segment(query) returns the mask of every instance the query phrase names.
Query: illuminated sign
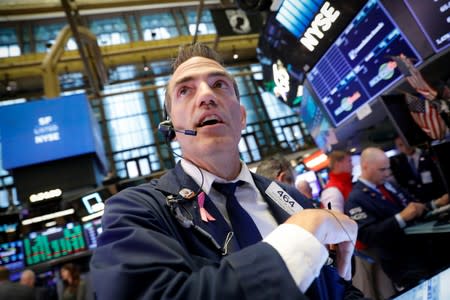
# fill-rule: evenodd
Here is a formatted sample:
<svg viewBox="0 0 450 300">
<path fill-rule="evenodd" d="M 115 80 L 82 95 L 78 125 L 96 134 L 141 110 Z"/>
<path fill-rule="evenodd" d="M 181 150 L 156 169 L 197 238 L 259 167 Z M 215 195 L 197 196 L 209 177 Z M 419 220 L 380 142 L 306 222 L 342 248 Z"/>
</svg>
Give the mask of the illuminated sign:
<svg viewBox="0 0 450 300">
<path fill-rule="evenodd" d="M 35 194 L 30 195 L 29 199 L 31 203 L 32 202 L 37 202 L 49 199 L 56 198 L 60 197 L 62 194 L 62 190 L 60 189 L 55 189 L 43 192 L 42 192 Z"/>
<path fill-rule="evenodd" d="M 325 2 L 320 11 L 315 17 L 310 26 L 306 31 L 300 41 L 308 50 L 312 52 L 319 43 L 319 40 L 323 39 L 324 33 L 331 29 L 332 24 L 336 21 L 340 14 L 340 12 L 332 7 L 329 2 Z"/>
<path fill-rule="evenodd" d="M 287 94 L 288 94 L 290 90 L 289 81 L 289 75 L 286 69 L 283 65 L 283 64 L 279 59 L 276 64 L 273 64 L 272 68 L 273 72 L 273 76 L 275 84 L 274 92 L 276 96 L 281 96 L 286 103 L 287 100 Z"/>
<path fill-rule="evenodd" d="M 370 0 L 347 27 L 307 75 L 308 80 L 327 111 L 333 123 L 337 126 L 355 114 L 357 110 L 369 102 L 395 83 L 402 76 L 391 56 L 402 54 L 414 60 L 416 65 L 421 63 L 420 57 L 379 1 Z"/>
</svg>

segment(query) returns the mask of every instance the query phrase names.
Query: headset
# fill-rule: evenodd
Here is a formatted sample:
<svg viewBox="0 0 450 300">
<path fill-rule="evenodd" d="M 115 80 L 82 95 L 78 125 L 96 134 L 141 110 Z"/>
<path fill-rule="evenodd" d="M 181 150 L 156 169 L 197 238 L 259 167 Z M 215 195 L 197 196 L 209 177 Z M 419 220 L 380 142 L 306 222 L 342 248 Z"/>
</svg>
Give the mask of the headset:
<svg viewBox="0 0 450 300">
<path fill-rule="evenodd" d="M 175 138 L 176 134 L 176 132 L 182 133 L 186 135 L 194 136 L 198 135 L 196 130 L 190 130 L 180 129 L 174 128 L 173 124 L 167 112 L 166 105 L 164 104 L 163 112 L 164 118 L 165 120 L 159 123 L 158 127 L 158 131 L 165 137 L 166 141 L 171 141 Z"/>
</svg>

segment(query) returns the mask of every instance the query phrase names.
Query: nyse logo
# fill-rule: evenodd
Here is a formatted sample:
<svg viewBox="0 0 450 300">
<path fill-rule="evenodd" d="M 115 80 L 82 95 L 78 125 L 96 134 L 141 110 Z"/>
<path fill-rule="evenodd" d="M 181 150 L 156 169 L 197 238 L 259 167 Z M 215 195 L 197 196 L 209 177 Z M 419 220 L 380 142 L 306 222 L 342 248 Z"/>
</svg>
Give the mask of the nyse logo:
<svg viewBox="0 0 450 300">
<path fill-rule="evenodd" d="M 324 36 L 324 32 L 328 31 L 339 16 L 340 12 L 332 7 L 328 1 L 325 2 L 320 11 L 315 17 L 310 26 L 306 31 L 300 41 L 309 51 L 313 52 L 315 48 L 319 43 L 319 42 Z"/>
</svg>

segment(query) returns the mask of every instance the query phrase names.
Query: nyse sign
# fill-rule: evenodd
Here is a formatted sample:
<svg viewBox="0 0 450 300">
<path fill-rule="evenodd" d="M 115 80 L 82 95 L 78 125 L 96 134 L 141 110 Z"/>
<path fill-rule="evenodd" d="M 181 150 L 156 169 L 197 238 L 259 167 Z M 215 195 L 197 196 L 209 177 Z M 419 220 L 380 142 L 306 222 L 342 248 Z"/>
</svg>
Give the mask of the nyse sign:
<svg viewBox="0 0 450 300">
<path fill-rule="evenodd" d="M 309 51 L 313 52 L 315 48 L 319 43 L 322 38 L 324 37 L 324 33 L 328 31 L 339 16 L 340 12 L 332 7 L 328 1 L 323 4 L 320 11 L 315 17 L 310 26 L 306 31 L 303 36 L 300 40 L 300 43 L 304 45 Z"/>
</svg>

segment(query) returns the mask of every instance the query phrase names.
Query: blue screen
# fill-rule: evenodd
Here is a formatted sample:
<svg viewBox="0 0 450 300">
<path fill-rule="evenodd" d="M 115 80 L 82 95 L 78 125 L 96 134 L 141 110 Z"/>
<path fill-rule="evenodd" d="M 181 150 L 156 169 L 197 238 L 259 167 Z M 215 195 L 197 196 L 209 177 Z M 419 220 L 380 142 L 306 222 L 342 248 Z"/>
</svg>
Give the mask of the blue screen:
<svg viewBox="0 0 450 300">
<path fill-rule="evenodd" d="M 450 4 L 446 1 L 435 1 L 413 0 L 404 0 L 406 4 L 429 41 L 435 51 L 436 52 L 440 52 L 450 46 Z"/>
<path fill-rule="evenodd" d="M 102 232 L 101 219 L 97 219 L 84 223 L 83 226 L 83 230 L 85 239 L 87 243 L 87 245 L 89 249 L 93 249 L 97 247 L 97 238 L 101 233 Z"/>
<path fill-rule="evenodd" d="M 318 97 L 320 98 L 332 120 L 336 126 L 340 124 L 353 115 L 357 109 L 377 96 L 397 81 L 402 75 L 390 57 L 404 54 L 418 64 L 422 61 L 419 56 L 393 21 L 382 6 L 375 0 L 371 0 L 363 8 L 320 60 L 307 76 Z"/>
<path fill-rule="evenodd" d="M 429 279 L 424 281 L 415 287 L 407 291 L 396 297 L 392 298 L 394 300 L 422 300 L 420 299 L 435 300 L 450 299 L 450 267 Z"/>
<path fill-rule="evenodd" d="M 300 108 L 300 116 L 310 134 L 313 138 L 316 144 L 322 151 L 326 152 L 331 149 L 331 145 L 335 142 L 334 129 L 330 122 L 329 122 L 320 106 L 318 106 L 311 92 L 308 88 L 308 84 L 304 84 L 303 96 Z"/>
<path fill-rule="evenodd" d="M 14 241 L 0 244 L 0 266 L 3 266 L 9 269 L 10 273 L 10 279 L 15 281 L 20 277 L 20 273 L 23 269 L 25 265 L 24 262 L 23 244 L 21 240 L 16 240 L 18 241 Z"/>
<path fill-rule="evenodd" d="M 79 94 L 47 100 L 34 101 L 13 105 L 0 107 L 0 125 L 2 142 L 3 168 L 7 170 L 59 159 L 91 153 L 96 153 L 105 167 L 104 152 L 98 125 L 89 105 L 88 100 L 84 94 Z"/>
</svg>

